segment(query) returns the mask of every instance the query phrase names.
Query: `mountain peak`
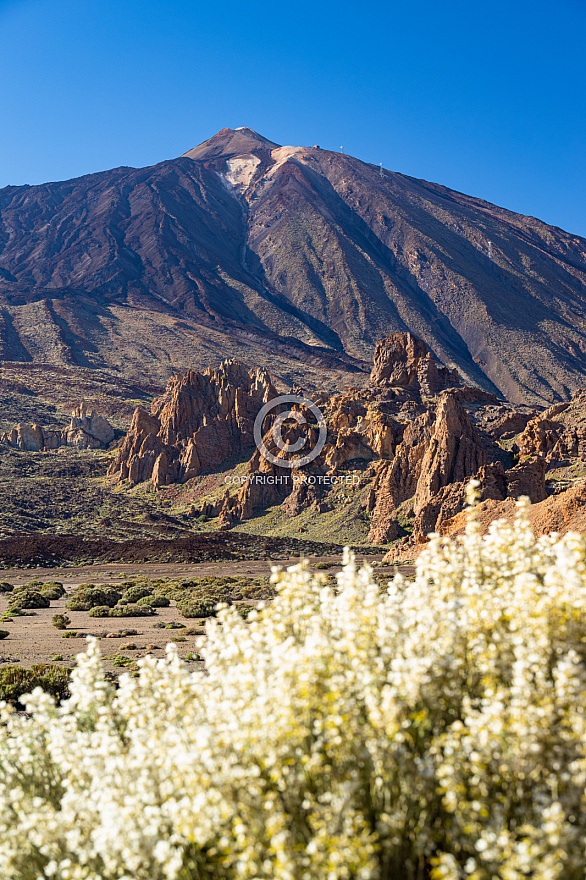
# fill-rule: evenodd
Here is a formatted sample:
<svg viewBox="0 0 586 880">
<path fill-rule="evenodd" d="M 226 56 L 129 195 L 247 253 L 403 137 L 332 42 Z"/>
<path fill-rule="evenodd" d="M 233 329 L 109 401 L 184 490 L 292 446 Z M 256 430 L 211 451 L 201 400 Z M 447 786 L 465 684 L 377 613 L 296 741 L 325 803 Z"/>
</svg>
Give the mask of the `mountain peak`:
<svg viewBox="0 0 586 880">
<path fill-rule="evenodd" d="M 281 146 L 264 137 L 249 127 L 240 127 L 235 129 L 225 128 L 221 130 L 213 136 L 199 145 L 183 154 L 184 157 L 198 160 L 239 155 L 259 150 L 270 151 Z"/>
</svg>

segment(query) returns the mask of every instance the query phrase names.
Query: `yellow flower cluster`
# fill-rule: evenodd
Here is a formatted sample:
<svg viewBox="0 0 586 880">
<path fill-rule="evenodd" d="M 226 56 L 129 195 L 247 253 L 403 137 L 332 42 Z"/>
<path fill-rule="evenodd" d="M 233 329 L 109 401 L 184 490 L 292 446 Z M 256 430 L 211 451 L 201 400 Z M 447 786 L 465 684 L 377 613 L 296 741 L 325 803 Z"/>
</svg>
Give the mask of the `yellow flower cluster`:
<svg viewBox="0 0 586 880">
<path fill-rule="evenodd" d="M 165 660 L 142 659 L 139 677 L 123 676 L 115 693 L 104 677 L 96 641 L 78 659 L 70 699 L 59 707 L 39 690 L 27 701 L 32 717 L 18 716 L 3 707 L 0 734 L 0 877 L 4 880 L 329 880 L 578 880 L 586 875 L 586 545 L 578 534 L 535 540 L 521 510 L 514 526 L 496 522 L 484 537 L 471 517 L 465 536 L 451 541 L 434 536 L 419 559 L 413 581 L 397 576 L 381 591 L 367 566 L 358 571 L 349 552 L 335 590 L 303 564 L 274 575 L 278 597 L 244 621 L 234 609 L 223 609 L 209 627 L 204 645 L 207 674 L 189 671 L 170 646 Z"/>
</svg>

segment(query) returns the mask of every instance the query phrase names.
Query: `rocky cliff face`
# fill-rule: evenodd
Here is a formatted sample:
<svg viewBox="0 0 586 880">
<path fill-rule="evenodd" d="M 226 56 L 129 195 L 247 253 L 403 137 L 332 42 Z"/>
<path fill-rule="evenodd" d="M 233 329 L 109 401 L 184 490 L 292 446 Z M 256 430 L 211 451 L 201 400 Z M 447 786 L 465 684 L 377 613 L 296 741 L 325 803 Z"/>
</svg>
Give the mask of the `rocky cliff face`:
<svg viewBox="0 0 586 880">
<path fill-rule="evenodd" d="M 277 395 L 266 370 L 260 368 L 249 370 L 234 361 L 226 361 L 216 370 L 208 370 L 203 373 L 193 371 L 171 378 L 164 394 L 153 402 L 150 413 L 138 408 L 135 412 L 130 429 L 109 472 L 111 476 L 128 481 L 132 484 L 151 479 L 156 487 L 190 479 L 252 446 L 254 421 L 262 405 Z"/>
<path fill-rule="evenodd" d="M 409 331 L 426 341 L 440 365 L 427 388 L 414 363 L 427 355 L 410 348 L 397 376 L 378 374 L 376 382 L 418 383 L 425 395 L 447 382 L 441 369 L 458 370 L 466 383 L 502 393 L 510 401 L 543 404 L 569 398 L 582 382 L 586 365 L 586 243 L 582 238 L 427 181 L 379 169 L 349 156 L 309 147 L 282 147 L 246 129 L 224 130 L 183 156 L 145 169 L 120 168 L 70 181 L 0 189 L 0 357 L 6 361 L 98 369 L 164 383 L 173 373 L 213 366 L 230 357 L 267 366 L 282 379 L 334 389 L 353 374 L 366 376 L 379 338 Z"/>
</svg>

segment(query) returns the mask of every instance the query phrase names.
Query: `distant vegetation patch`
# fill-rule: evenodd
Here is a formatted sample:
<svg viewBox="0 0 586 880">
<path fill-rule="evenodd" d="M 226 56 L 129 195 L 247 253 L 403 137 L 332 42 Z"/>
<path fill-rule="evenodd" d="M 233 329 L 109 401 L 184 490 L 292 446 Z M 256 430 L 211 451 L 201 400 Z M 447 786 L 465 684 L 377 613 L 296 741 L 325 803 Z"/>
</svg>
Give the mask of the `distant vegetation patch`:
<svg viewBox="0 0 586 880">
<path fill-rule="evenodd" d="M 59 701 L 69 696 L 69 685 L 70 669 L 54 666 L 47 664 L 41 664 L 26 668 L 15 665 L 10 665 L 0 668 L 0 699 L 12 704 L 19 710 L 26 708 L 20 702 L 20 697 L 27 693 L 31 693 L 34 688 L 40 687 Z"/>
</svg>

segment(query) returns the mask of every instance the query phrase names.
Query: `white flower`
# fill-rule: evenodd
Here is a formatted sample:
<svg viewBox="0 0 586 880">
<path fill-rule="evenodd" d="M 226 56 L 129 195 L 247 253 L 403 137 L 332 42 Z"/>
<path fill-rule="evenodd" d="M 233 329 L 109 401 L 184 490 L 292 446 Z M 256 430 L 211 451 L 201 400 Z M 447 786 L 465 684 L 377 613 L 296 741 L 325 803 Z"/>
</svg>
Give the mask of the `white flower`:
<svg viewBox="0 0 586 880">
<path fill-rule="evenodd" d="M 586 550 L 580 535 L 534 539 L 521 511 L 516 525 L 493 524 L 484 538 L 473 520 L 460 540 L 433 537 L 418 561 L 413 581 L 396 576 L 387 588 L 378 586 L 369 567 L 358 570 L 349 551 L 335 591 L 303 564 L 272 575 L 279 595 L 246 621 L 227 607 L 209 625 L 204 645 L 206 673 L 190 672 L 170 646 L 163 661 L 150 656 L 140 661 L 140 677 L 122 676 L 117 692 L 105 680 L 95 639 L 78 659 L 69 699 L 59 707 L 38 690 L 29 698 L 32 719 L 0 709 L 0 877 L 5 880 L 199 880 L 204 877 L 251 880 L 416 880 L 424 868 L 436 880 L 487 880 L 491 878 L 553 880 L 583 876 L 583 843 L 586 833 Z"/>
</svg>

